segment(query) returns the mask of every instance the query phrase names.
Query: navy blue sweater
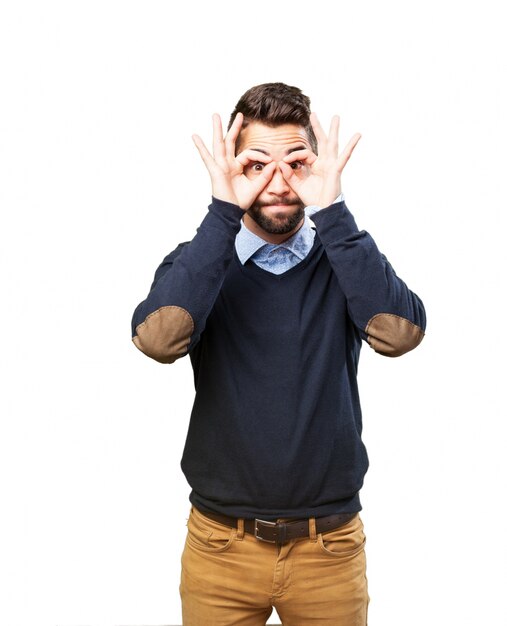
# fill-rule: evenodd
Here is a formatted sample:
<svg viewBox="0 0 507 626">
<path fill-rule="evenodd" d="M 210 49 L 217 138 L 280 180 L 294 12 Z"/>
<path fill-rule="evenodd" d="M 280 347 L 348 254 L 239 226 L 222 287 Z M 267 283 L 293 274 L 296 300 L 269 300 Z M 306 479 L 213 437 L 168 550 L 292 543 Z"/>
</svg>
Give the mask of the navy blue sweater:
<svg viewBox="0 0 507 626">
<path fill-rule="evenodd" d="M 181 465 L 191 489 L 190 501 L 199 508 L 238 517 L 273 519 L 280 517 L 306 517 L 361 510 L 359 495 L 368 466 L 367 452 L 361 439 L 362 421 L 357 384 L 357 367 L 363 339 L 379 354 L 396 357 L 418 346 L 425 333 L 425 312 L 421 300 L 400 280 L 367 231 L 359 231 L 344 201 L 331 205 L 311 217 L 317 229 L 313 247 L 305 259 L 279 276 L 262 269 L 250 260 L 243 267 L 233 246 L 244 212 L 238 206 L 212 197 L 209 210 L 192 241 L 179 244 L 158 267 L 148 297 L 136 307 L 132 322 L 133 341 L 142 352 L 162 363 L 171 363 L 189 353 L 193 369 L 196 393 Z"/>
</svg>

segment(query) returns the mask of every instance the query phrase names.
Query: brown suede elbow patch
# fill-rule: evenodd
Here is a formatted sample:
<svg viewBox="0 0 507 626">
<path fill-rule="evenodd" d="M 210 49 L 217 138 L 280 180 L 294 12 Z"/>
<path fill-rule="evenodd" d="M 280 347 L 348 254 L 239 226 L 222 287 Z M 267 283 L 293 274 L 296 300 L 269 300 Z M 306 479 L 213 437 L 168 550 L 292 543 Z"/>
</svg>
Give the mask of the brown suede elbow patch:
<svg viewBox="0 0 507 626">
<path fill-rule="evenodd" d="M 424 333 L 422 329 L 410 321 L 402 317 L 392 314 L 382 313 L 374 316 L 370 319 L 366 327 L 365 331 L 368 336 L 368 344 L 377 352 L 385 356 L 395 357 L 400 356 L 418 346 L 424 337 Z"/>
<path fill-rule="evenodd" d="M 160 308 L 146 317 L 145 321 L 136 327 L 136 334 L 132 339 L 137 348 L 150 357 L 161 363 L 172 363 L 177 359 L 185 355 L 194 329 L 193 319 L 187 310 L 178 306 L 171 305 Z"/>
</svg>

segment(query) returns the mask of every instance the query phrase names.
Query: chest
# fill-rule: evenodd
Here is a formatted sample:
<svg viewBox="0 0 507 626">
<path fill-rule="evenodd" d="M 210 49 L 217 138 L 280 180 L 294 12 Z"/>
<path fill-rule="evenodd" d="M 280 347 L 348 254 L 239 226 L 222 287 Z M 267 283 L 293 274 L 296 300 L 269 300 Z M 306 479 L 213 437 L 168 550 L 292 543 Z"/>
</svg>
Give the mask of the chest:
<svg viewBox="0 0 507 626">
<path fill-rule="evenodd" d="M 317 336 L 332 341 L 334 335 L 342 335 L 348 322 L 346 300 L 328 260 L 324 250 L 320 249 L 311 259 L 306 259 L 286 272 L 276 275 L 262 269 L 251 261 L 242 266 L 236 257 L 232 261 L 218 297 L 207 321 L 206 331 L 207 335 L 220 335 L 223 341 L 235 341 L 238 336 L 248 339 L 249 343 L 261 345 L 265 348 L 294 344 L 313 339 Z"/>
</svg>

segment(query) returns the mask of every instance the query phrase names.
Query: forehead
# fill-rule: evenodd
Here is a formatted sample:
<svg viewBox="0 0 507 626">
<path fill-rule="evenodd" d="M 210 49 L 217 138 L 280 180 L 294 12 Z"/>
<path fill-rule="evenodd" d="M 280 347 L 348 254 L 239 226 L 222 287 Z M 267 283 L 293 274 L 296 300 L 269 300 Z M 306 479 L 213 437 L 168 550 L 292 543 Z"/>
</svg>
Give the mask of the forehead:
<svg viewBox="0 0 507 626">
<path fill-rule="evenodd" d="M 292 124 L 285 124 L 275 127 L 271 127 L 256 121 L 249 123 L 247 127 L 241 131 L 237 145 L 240 145 L 241 150 L 248 149 L 259 148 L 271 155 L 274 152 L 278 153 L 283 152 L 298 145 L 303 145 L 306 147 L 311 147 L 310 143 L 305 130 L 303 126 Z"/>
</svg>

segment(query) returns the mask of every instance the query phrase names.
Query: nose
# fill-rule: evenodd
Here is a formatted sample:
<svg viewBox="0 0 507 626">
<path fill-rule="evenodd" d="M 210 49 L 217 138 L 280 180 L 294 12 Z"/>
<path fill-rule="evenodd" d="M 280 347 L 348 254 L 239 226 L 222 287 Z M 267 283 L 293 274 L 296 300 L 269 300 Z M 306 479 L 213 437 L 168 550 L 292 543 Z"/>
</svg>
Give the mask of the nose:
<svg viewBox="0 0 507 626">
<path fill-rule="evenodd" d="M 288 184 L 283 175 L 278 165 L 277 166 L 270 181 L 267 186 L 266 191 L 274 195 L 280 196 L 284 196 L 290 193 L 291 189 Z"/>
</svg>

